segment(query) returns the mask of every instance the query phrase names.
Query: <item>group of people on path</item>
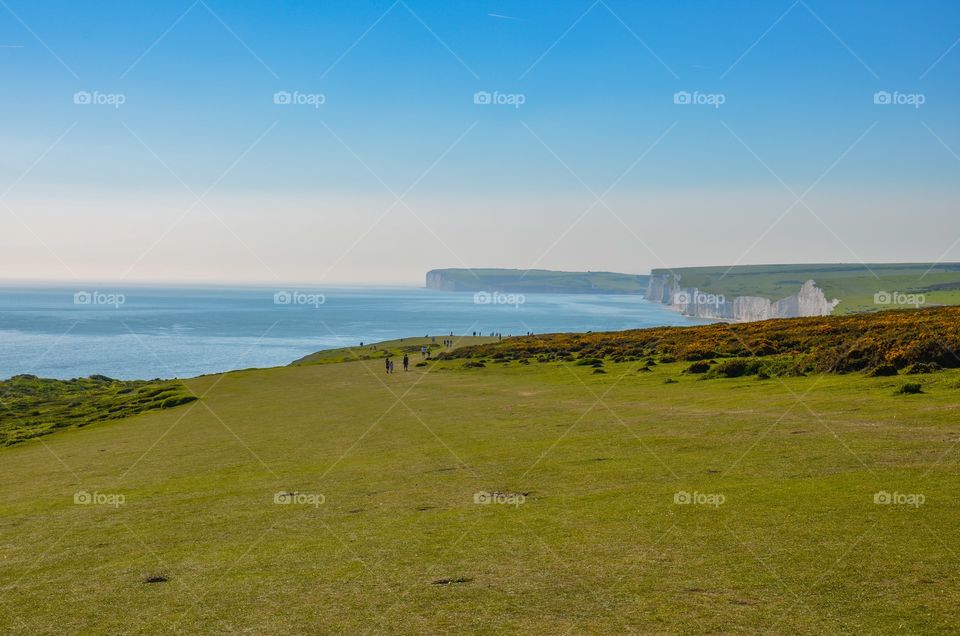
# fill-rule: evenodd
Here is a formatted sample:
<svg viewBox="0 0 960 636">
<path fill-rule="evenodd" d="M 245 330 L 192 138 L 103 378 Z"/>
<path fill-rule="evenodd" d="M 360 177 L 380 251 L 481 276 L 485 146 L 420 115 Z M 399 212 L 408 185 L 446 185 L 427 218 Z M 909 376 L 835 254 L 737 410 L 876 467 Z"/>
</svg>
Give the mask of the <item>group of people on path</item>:
<svg viewBox="0 0 960 636">
<path fill-rule="evenodd" d="M 394 373 L 394 361 L 389 356 L 385 358 L 385 369 L 387 374 L 391 374 Z M 409 356 L 405 353 L 402 359 L 402 366 L 404 371 L 408 371 L 409 367 Z"/>
<path fill-rule="evenodd" d="M 391 374 L 395 372 L 393 359 L 387 354 L 385 360 L 385 370 L 387 374 Z M 441 342 L 442 346 L 449 348 L 457 345 L 452 331 L 449 338 L 442 338 Z M 429 346 L 425 345 L 420 347 L 421 359 L 431 359 L 431 351 Z M 409 371 L 409 356 L 405 352 L 401 362 L 404 371 Z M 502 341 L 503 337 L 503 333 L 494 331 L 489 333 L 489 337 Z M 424 336 L 430 339 L 431 344 L 437 344 L 437 336 Z M 474 331 L 471 333 L 475 337 L 484 335 L 482 332 Z M 525 334 L 532 337 L 532 331 Z M 374 345 L 371 349 L 377 349 Z M 361 348 L 364 343 L 361 342 Z"/>
</svg>

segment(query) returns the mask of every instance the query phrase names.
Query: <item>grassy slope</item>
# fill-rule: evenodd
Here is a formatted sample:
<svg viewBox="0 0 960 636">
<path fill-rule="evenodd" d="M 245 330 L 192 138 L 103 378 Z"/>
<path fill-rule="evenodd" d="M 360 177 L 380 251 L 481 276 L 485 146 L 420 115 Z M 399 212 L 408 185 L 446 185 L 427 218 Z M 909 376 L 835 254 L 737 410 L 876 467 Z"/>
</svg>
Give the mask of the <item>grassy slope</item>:
<svg viewBox="0 0 960 636">
<path fill-rule="evenodd" d="M 28 374 L 0 381 L 0 446 L 12 445 L 68 427 L 81 427 L 105 420 L 125 418 L 138 413 L 161 408 L 172 408 L 196 399 L 179 381 L 123 381 L 100 376 L 67 380 L 42 379 Z"/>
<path fill-rule="evenodd" d="M 927 304 L 960 304 L 960 289 L 948 290 L 933 290 L 934 286 L 960 283 L 960 264 L 948 264 L 937 265 L 925 275 L 931 264 L 870 264 L 868 269 L 860 264 L 794 265 L 763 265 L 737 266 L 731 269 L 725 266 L 685 268 L 671 270 L 655 269 L 654 274 L 675 272 L 681 276 L 681 285 L 700 288 L 704 292 L 723 294 L 730 297 L 745 295 L 760 296 L 775 300 L 794 294 L 807 279 L 814 279 L 829 299 L 837 298 L 842 299 L 834 313 L 840 314 L 881 309 L 874 302 L 874 294 L 880 291 L 910 293 L 925 293 Z"/>
<path fill-rule="evenodd" d="M 642 294 L 646 292 L 649 277 L 645 275 L 636 275 L 606 272 L 569 272 L 546 270 L 496 269 L 452 269 L 432 270 L 443 274 L 445 279 L 455 284 L 458 291 L 492 290 L 502 292 L 532 292 L 577 293 Z"/>
<path fill-rule="evenodd" d="M 556 363 L 462 368 L 463 361 L 448 361 L 387 378 L 374 362 L 305 365 L 197 378 L 186 383 L 204 399 L 186 406 L 71 431 L 0 451 L 5 476 L 0 485 L 0 631 L 4 633 L 438 633 L 956 633 L 959 596 L 960 510 L 957 503 L 960 371 L 923 376 L 925 395 L 894 396 L 900 378 L 868 378 L 862 375 L 699 381 L 681 374 L 684 363 L 657 365 L 651 373 L 637 373 L 635 363 L 606 364 L 607 375 Z M 127 496 L 121 508 L 73 505 L 73 493 L 80 489 Z M 474 505 L 473 494 L 479 491 L 530 492 L 522 506 Z M 925 493 L 922 508 L 873 505 L 873 492 Z M 675 491 L 725 494 L 720 508 L 674 505 Z M 325 494 L 319 508 L 272 503 L 277 491 Z M 463 584 L 433 585 L 435 579 L 472 578 Z M 167 583 L 143 584 L 143 576 L 169 576 Z"/>
</svg>

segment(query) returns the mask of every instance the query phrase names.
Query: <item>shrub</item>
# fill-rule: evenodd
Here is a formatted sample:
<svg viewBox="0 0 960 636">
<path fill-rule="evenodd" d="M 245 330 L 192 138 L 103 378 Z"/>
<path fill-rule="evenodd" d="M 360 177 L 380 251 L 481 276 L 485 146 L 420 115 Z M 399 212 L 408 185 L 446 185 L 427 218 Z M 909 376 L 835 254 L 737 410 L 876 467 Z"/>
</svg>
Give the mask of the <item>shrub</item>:
<svg viewBox="0 0 960 636">
<path fill-rule="evenodd" d="M 600 359 L 589 357 L 584 357 L 576 360 L 574 364 L 577 366 L 593 366 L 595 367 L 603 365 L 603 361 Z"/>
<path fill-rule="evenodd" d="M 708 372 L 710 369 L 710 364 L 706 361 L 700 360 L 690 365 L 684 372 L 690 374 L 702 374 Z"/>
<path fill-rule="evenodd" d="M 938 363 L 934 362 L 924 363 L 926 362 L 919 362 L 911 365 L 905 369 L 905 373 L 909 375 L 926 374 L 942 370 L 942 368 Z"/>
<path fill-rule="evenodd" d="M 729 378 L 740 377 L 746 375 L 754 375 L 760 370 L 760 362 L 755 359 L 730 359 L 719 363 L 716 367 L 712 369 L 711 375 L 718 377 L 725 377 Z"/>
<path fill-rule="evenodd" d="M 899 387 L 896 392 L 898 394 L 918 394 L 923 393 L 921 383 L 911 382 L 910 383 L 906 383 Z"/>
<path fill-rule="evenodd" d="M 684 359 L 688 361 L 696 361 L 711 358 L 715 356 L 715 352 L 713 350 L 703 347 L 693 346 L 684 353 Z"/>
<path fill-rule="evenodd" d="M 897 368 L 891 364 L 883 364 L 876 367 L 868 374 L 873 377 L 883 377 L 894 376 L 898 374 Z"/>
<path fill-rule="evenodd" d="M 471 361 L 466 362 L 463 366 L 463 368 L 485 368 L 486 364 L 482 361 Z"/>
<path fill-rule="evenodd" d="M 667 378 L 664 380 L 664 384 L 671 384 L 678 383 L 678 381 L 672 378 Z"/>
</svg>

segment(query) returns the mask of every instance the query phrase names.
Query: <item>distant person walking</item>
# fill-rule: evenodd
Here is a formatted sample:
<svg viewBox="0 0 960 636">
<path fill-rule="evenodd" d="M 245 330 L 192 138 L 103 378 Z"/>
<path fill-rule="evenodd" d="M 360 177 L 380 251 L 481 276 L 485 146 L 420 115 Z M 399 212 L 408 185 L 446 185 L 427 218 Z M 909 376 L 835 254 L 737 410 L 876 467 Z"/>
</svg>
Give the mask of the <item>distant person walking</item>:
<svg viewBox="0 0 960 636">
<path fill-rule="evenodd" d="M 391 362 L 389 357 L 388 357 L 386 358 L 385 359 L 385 372 L 389 374 L 391 370 Z"/>
<path fill-rule="evenodd" d="M 409 358 L 407 354 L 405 353 L 402 360 L 403 369 L 405 372 L 408 371 L 409 363 Z"/>
</svg>

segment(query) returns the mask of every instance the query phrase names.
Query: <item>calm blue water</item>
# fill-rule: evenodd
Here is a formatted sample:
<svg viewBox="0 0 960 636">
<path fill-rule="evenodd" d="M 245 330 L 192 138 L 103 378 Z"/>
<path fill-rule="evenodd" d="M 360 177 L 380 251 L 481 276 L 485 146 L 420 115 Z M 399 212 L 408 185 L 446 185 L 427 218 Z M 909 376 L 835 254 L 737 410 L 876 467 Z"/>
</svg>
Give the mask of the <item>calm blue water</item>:
<svg viewBox="0 0 960 636">
<path fill-rule="evenodd" d="M 90 287 L 79 290 L 101 295 L 73 299 L 78 288 L 0 288 L 0 379 L 27 372 L 44 377 L 67 378 L 100 374 L 123 379 L 148 379 L 158 377 L 187 377 L 233 369 L 284 365 L 316 350 L 403 337 L 499 331 L 508 334 L 614 330 L 652 326 L 701 324 L 636 296 L 527 294 L 523 305 L 475 304 L 473 294 L 419 289 L 326 288 L 293 290 L 306 294 L 323 294 L 323 299 L 299 296 L 288 304 L 275 304 L 275 289 L 124 288 Z"/>
</svg>

